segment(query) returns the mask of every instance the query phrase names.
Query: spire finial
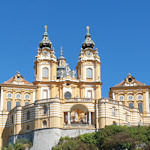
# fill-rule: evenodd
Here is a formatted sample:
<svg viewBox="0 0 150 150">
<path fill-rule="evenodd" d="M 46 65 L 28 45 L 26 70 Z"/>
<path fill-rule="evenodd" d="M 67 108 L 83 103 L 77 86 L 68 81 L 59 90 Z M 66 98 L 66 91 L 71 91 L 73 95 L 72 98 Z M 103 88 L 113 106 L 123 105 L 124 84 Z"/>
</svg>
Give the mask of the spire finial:
<svg viewBox="0 0 150 150">
<path fill-rule="evenodd" d="M 86 27 L 87 29 L 88 34 L 89 32 L 90 27 L 89 26 Z"/>
<path fill-rule="evenodd" d="M 17 74 L 20 74 L 19 70 L 18 72 L 17 70 Z"/>
<path fill-rule="evenodd" d="M 45 32 L 47 32 L 47 28 L 48 28 L 46 24 L 44 27 L 45 28 Z"/>
<path fill-rule="evenodd" d="M 61 57 L 63 53 L 63 47 L 61 45 Z"/>
</svg>

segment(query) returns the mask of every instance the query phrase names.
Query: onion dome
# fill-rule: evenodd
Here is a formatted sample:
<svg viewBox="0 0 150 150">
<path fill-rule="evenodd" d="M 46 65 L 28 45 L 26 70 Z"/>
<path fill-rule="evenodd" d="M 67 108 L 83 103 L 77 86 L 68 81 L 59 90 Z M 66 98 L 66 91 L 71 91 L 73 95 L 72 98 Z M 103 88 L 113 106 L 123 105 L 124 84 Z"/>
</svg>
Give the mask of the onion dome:
<svg viewBox="0 0 150 150">
<path fill-rule="evenodd" d="M 82 47 L 84 49 L 89 48 L 93 49 L 95 45 L 96 44 L 92 41 L 91 37 L 91 33 L 90 35 L 89 30 L 90 29 L 88 25 L 87 27 L 87 32 L 85 37 L 85 41 L 83 42 Z"/>
<path fill-rule="evenodd" d="M 66 60 L 64 56 L 62 55 L 63 51 L 61 46 L 61 54 L 58 59 L 59 60 Z"/>
<path fill-rule="evenodd" d="M 42 41 L 40 43 L 40 48 L 47 47 L 52 48 L 52 43 L 49 39 L 49 37 L 47 31 L 47 26 L 45 24 L 44 29 L 45 27 L 45 32 L 44 32 Z"/>
</svg>

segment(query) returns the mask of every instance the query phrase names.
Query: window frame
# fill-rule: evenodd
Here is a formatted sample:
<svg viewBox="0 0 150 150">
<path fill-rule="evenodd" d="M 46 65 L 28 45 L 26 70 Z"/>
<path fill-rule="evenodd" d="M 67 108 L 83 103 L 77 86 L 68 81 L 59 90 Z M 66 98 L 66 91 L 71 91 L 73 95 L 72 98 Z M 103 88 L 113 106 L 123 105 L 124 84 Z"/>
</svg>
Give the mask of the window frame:
<svg viewBox="0 0 150 150">
<path fill-rule="evenodd" d="M 93 69 L 91 68 L 87 68 L 87 79 L 92 79 L 93 77 Z M 90 71 L 90 72 L 89 73 L 89 71 Z"/>
<path fill-rule="evenodd" d="M 114 107 L 112 107 L 112 116 L 116 116 L 116 108 Z"/>
<path fill-rule="evenodd" d="M 12 102 L 13 101 L 7 101 L 7 111 L 8 113 L 12 108 Z M 10 106 L 9 106 L 8 105 L 9 102 L 10 102 Z M 9 109 L 8 109 L 8 107 L 9 107 L 11 108 Z"/>
<path fill-rule="evenodd" d="M 49 76 L 49 68 L 45 67 L 42 69 L 42 77 L 44 78 L 48 78 Z"/>
</svg>

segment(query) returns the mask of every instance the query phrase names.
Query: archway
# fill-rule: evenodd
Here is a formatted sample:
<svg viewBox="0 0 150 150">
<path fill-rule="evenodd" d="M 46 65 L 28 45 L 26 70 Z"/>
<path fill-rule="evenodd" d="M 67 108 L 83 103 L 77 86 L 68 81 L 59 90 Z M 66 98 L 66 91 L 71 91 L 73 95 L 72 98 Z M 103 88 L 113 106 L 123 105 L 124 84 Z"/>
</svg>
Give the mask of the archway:
<svg viewBox="0 0 150 150">
<path fill-rule="evenodd" d="M 77 105 L 72 106 L 70 110 L 70 114 L 71 112 L 70 117 L 71 124 L 87 124 L 89 119 L 88 118 L 88 109 L 85 105 L 79 104 L 75 104 Z"/>
<path fill-rule="evenodd" d="M 77 105 L 74 105 L 71 107 L 69 112 L 64 112 L 64 121 L 67 126 L 67 124 L 74 125 L 79 125 L 83 124 L 81 125 L 87 125 L 85 124 L 91 125 L 91 120 L 93 117 L 91 118 L 91 113 L 85 105 L 79 104 L 75 104 Z M 93 116 L 93 112 L 92 115 Z"/>
</svg>

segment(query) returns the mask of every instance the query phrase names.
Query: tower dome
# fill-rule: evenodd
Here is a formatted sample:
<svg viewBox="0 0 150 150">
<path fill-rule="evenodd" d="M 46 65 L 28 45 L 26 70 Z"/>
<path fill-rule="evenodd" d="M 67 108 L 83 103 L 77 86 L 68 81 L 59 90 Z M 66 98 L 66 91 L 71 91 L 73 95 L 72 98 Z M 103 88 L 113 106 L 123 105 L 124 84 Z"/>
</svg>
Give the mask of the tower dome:
<svg viewBox="0 0 150 150">
<path fill-rule="evenodd" d="M 45 26 L 45 32 L 44 32 L 42 41 L 40 43 L 40 48 L 47 47 L 52 48 L 52 43 L 49 39 L 49 37 L 47 31 L 47 26 L 45 24 L 44 28 Z"/>
<path fill-rule="evenodd" d="M 62 50 L 62 46 L 61 49 L 61 54 L 58 59 L 58 61 L 61 60 L 66 60 L 64 56 L 62 55 L 63 51 Z"/>
<path fill-rule="evenodd" d="M 89 30 L 90 29 L 88 25 L 87 27 L 87 32 L 85 37 L 85 41 L 83 42 L 82 47 L 84 49 L 89 48 L 93 49 L 95 45 L 96 44 L 92 41 L 91 37 L 91 33 L 90 35 Z"/>
</svg>

